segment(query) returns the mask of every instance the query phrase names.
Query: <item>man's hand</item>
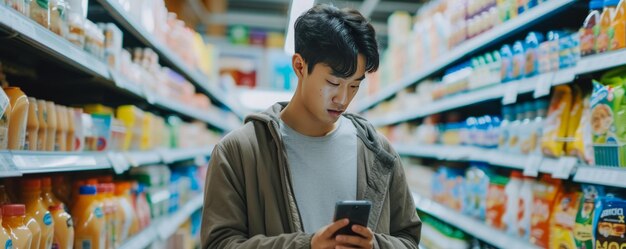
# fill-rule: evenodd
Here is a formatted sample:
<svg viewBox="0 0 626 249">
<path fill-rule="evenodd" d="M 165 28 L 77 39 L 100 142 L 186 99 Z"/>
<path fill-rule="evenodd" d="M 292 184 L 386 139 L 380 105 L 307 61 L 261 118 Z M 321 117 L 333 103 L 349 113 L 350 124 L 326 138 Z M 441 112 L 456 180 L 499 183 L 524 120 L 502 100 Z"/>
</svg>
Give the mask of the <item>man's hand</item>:
<svg viewBox="0 0 626 249">
<path fill-rule="evenodd" d="M 311 240 L 311 249 L 335 249 L 337 243 L 333 235 L 339 230 L 349 224 L 349 219 L 341 219 L 327 226 L 322 228 L 314 234 Z"/>
<path fill-rule="evenodd" d="M 352 226 L 352 231 L 361 236 L 338 235 L 336 238 L 337 245 L 334 249 L 347 249 L 352 248 L 369 249 L 373 249 L 373 242 L 374 234 L 369 228 L 357 225 Z"/>
</svg>

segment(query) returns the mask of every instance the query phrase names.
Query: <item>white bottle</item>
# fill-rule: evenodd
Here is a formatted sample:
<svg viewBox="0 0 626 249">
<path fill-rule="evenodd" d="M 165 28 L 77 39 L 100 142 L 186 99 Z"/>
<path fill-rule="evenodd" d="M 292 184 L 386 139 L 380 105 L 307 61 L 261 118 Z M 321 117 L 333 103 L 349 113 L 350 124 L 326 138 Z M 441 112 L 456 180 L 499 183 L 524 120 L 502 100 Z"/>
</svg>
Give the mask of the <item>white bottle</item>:
<svg viewBox="0 0 626 249">
<path fill-rule="evenodd" d="M 531 219 L 532 211 L 533 193 L 532 188 L 536 181 L 531 177 L 524 177 L 521 189 L 520 188 L 518 209 L 517 234 L 521 239 L 528 240 L 530 237 Z"/>
<path fill-rule="evenodd" d="M 521 172 L 517 171 L 513 171 L 509 181 L 505 187 L 505 192 L 507 199 L 506 208 L 503 217 L 503 223 L 505 226 L 506 232 L 510 234 L 516 234 L 517 230 L 517 221 L 519 210 L 519 204 L 520 194 L 522 186 L 523 180 L 523 176 Z"/>
</svg>

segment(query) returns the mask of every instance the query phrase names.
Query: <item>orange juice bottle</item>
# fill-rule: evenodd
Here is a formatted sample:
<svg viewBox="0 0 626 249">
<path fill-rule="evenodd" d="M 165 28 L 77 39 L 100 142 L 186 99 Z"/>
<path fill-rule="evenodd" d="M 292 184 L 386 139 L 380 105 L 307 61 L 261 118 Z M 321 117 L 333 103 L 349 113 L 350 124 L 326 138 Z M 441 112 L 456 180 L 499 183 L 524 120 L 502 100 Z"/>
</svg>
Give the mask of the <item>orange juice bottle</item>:
<svg viewBox="0 0 626 249">
<path fill-rule="evenodd" d="M 74 249 L 105 249 L 106 235 L 104 213 L 102 209 L 102 204 L 97 199 L 97 191 L 96 186 L 90 185 L 84 185 L 79 188 L 79 193 L 72 208 L 72 216 L 75 222 L 75 238 Z"/>
<path fill-rule="evenodd" d="M 75 120 L 74 115 L 75 109 L 73 108 L 68 108 L 70 107 L 66 108 L 66 121 L 68 125 L 66 143 L 67 143 L 66 148 L 67 151 L 75 151 L 76 149 L 76 140 L 74 139 L 75 133 Z"/>
<path fill-rule="evenodd" d="M 0 247 L 1 249 L 4 244 L 4 248 L 7 249 L 7 248 L 12 249 L 13 247 L 13 243 L 10 235 L 7 230 L 3 227 L 0 226 Z M 2 222 L 2 209 L 0 209 L 0 225 Z"/>
<path fill-rule="evenodd" d="M 39 112 L 36 98 L 29 97 L 29 106 L 27 118 L 27 127 L 25 137 L 25 144 L 24 149 L 27 150 L 36 151 L 38 142 L 39 122 Z"/>
<path fill-rule="evenodd" d="M 108 191 L 108 187 L 105 183 L 101 183 L 97 185 L 97 198 L 102 204 L 104 214 L 106 235 L 105 238 L 105 248 L 110 249 L 108 248 L 113 248 L 114 242 L 113 244 L 114 238 L 114 216 L 115 214 L 113 209 L 114 207 L 112 202 L 107 196 L 106 192 Z"/>
<path fill-rule="evenodd" d="M 55 147 L 57 126 L 57 118 L 56 107 L 54 103 L 50 101 L 47 101 L 46 104 L 48 117 L 47 120 L 48 120 L 47 125 L 47 134 L 45 150 L 48 151 L 55 151 Z"/>
<path fill-rule="evenodd" d="M 38 110 L 39 128 L 38 133 L 37 150 L 40 151 L 45 151 L 45 147 L 46 143 L 48 127 L 47 122 L 48 124 L 48 116 L 47 105 L 45 101 L 43 100 L 38 100 L 36 104 L 37 104 Z"/>
<path fill-rule="evenodd" d="M 25 179 L 21 182 L 22 189 L 20 195 L 20 201 L 26 205 L 27 226 L 33 231 L 32 227 L 37 226 L 40 230 L 39 242 L 36 242 L 37 238 L 36 232 L 33 232 L 34 235 L 33 240 L 33 245 L 37 245 L 39 247 L 30 247 L 33 248 L 46 249 L 51 247 L 54 233 L 54 222 L 50 213 L 44 205 L 43 199 L 41 196 L 41 180 L 37 179 Z"/>
<path fill-rule="evenodd" d="M 22 150 L 24 149 L 28 115 L 29 103 L 27 96 L 21 90 L 19 87 L 5 87 L 4 90 L 9 98 L 10 102 L 11 109 L 5 111 L 10 113 L 8 136 L 8 149 L 13 150 Z"/>
<path fill-rule="evenodd" d="M 114 195 L 115 185 L 112 183 L 105 183 L 105 201 L 109 203 L 111 214 L 110 214 L 108 227 L 110 235 L 112 248 L 116 248 L 120 246 L 122 242 L 118 236 L 119 232 L 117 231 L 120 227 L 119 225 L 124 220 L 120 220 L 120 214 L 124 214 L 119 204 L 119 200 Z"/>
<path fill-rule="evenodd" d="M 611 0 L 604 0 L 604 8 L 600 16 L 600 23 L 597 24 L 595 31 L 597 35 L 596 44 L 596 53 L 602 53 L 608 51 L 610 47 L 611 37 L 614 34 L 611 34 L 610 30 L 612 22 L 612 17 L 617 5 L 619 1 Z"/>
<path fill-rule="evenodd" d="M 56 133 L 55 151 L 68 151 L 66 150 L 67 142 L 66 143 L 67 136 L 67 131 L 68 127 L 67 120 L 67 112 L 66 114 L 67 109 L 63 106 L 58 105 L 56 106 L 57 128 Z"/>
<path fill-rule="evenodd" d="M 128 182 L 120 182 L 115 185 L 115 194 L 119 199 L 120 205 L 123 211 L 123 221 L 121 224 L 119 231 L 119 235 L 120 241 L 125 241 L 129 237 L 133 235 L 137 234 L 139 225 L 135 211 L 133 205 L 131 194 L 131 184 Z"/>
<path fill-rule="evenodd" d="M 9 234 L 11 238 L 12 244 L 12 249 L 27 249 L 31 248 L 32 244 L 33 236 L 31 230 L 28 229 L 24 223 L 25 219 L 25 206 L 22 204 L 11 204 L 2 206 L 2 226 L 6 229 Z"/>
<path fill-rule="evenodd" d="M 618 4 L 614 13 L 612 17 L 612 21 L 610 31 L 611 35 L 612 33 L 612 38 L 610 44 L 610 50 L 617 50 L 622 49 L 626 47 L 626 1 L 620 0 Z"/>
<path fill-rule="evenodd" d="M 65 249 L 72 249 L 74 242 L 74 227 L 72 218 L 69 213 L 66 212 L 64 204 L 53 195 L 52 190 L 51 177 L 44 177 L 42 180 L 42 198 L 48 207 L 54 221 L 54 235 L 52 244 L 52 248 Z"/>
</svg>

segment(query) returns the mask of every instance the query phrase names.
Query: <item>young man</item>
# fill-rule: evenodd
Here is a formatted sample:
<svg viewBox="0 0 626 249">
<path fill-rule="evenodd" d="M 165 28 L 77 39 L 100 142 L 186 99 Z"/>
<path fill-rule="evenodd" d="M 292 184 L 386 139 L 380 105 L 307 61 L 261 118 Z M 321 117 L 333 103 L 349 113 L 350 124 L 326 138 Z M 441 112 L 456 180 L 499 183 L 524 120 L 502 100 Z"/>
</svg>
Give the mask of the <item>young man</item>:
<svg viewBox="0 0 626 249">
<path fill-rule="evenodd" d="M 358 11 L 342 10 L 326 5 L 317 5 L 298 18 L 295 24 L 295 54 L 291 60 L 299 84 L 290 103 L 278 103 L 263 113 L 248 116 L 244 126 L 225 137 L 216 147 L 212 154 L 206 183 L 201 235 L 202 248 L 220 249 L 229 248 L 384 248 L 393 249 L 418 247 L 421 226 L 399 157 L 386 140 L 364 119 L 344 112 L 355 95 L 366 74 L 378 69 L 379 57 L 374 29 Z M 349 223 L 346 219 L 333 222 L 335 202 L 342 200 L 370 200 L 372 205 L 367 227 L 353 225 L 352 230 L 360 236 L 332 235 Z"/>
</svg>

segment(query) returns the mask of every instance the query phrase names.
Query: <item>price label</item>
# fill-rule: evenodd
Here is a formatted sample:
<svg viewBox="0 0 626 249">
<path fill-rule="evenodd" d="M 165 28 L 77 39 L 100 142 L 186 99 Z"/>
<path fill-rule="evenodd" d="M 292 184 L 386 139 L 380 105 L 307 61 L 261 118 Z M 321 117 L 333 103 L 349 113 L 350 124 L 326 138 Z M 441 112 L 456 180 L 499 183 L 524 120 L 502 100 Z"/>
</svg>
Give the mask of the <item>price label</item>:
<svg viewBox="0 0 626 249">
<path fill-rule="evenodd" d="M 502 104 L 507 105 L 516 103 L 518 94 L 518 85 L 514 83 L 509 83 L 508 85 L 507 83 L 502 101 Z"/>
<path fill-rule="evenodd" d="M 549 73 L 547 74 L 543 74 L 538 77 L 537 80 L 533 96 L 535 98 L 539 98 L 544 96 L 548 96 L 550 93 L 555 74 L 553 73 Z"/>
<path fill-rule="evenodd" d="M 571 174 L 574 167 L 577 163 L 577 158 L 573 157 L 561 157 L 558 162 L 557 165 L 552 174 L 553 178 L 564 179 L 568 179 Z"/>
<path fill-rule="evenodd" d="M 539 169 L 544 158 L 540 155 L 530 155 L 526 160 L 525 164 L 524 165 L 523 175 L 526 176 L 537 177 L 539 173 Z"/>
<path fill-rule="evenodd" d="M 0 176 L 5 177 L 16 176 L 20 176 L 22 175 L 15 163 L 11 154 L 7 152 L 5 153 L 3 152 L 0 156 Z"/>
<path fill-rule="evenodd" d="M 108 151 L 107 156 L 116 174 L 121 174 L 123 173 L 130 168 L 129 164 L 122 155 L 114 152 L 109 152 Z"/>
</svg>

